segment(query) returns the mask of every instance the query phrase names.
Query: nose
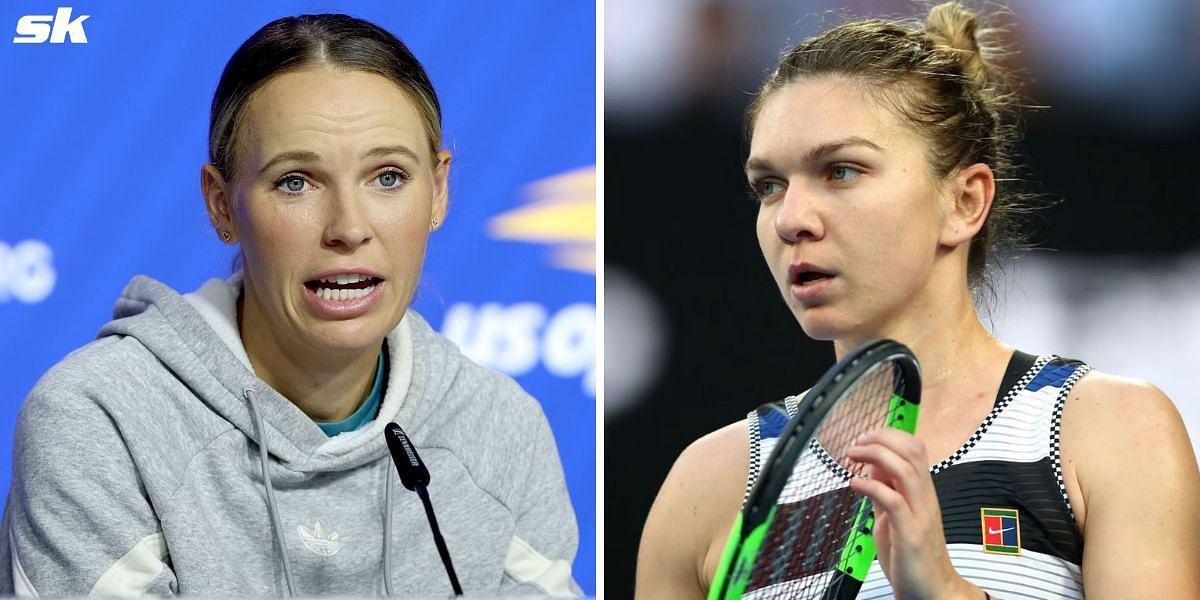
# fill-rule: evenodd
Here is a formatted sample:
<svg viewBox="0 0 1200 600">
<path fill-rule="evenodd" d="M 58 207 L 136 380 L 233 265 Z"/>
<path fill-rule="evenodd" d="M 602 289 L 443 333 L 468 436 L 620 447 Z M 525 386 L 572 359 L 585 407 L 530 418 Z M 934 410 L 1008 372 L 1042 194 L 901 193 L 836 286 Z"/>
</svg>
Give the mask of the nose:
<svg viewBox="0 0 1200 600">
<path fill-rule="evenodd" d="M 793 244 L 805 238 L 816 240 L 824 237 L 824 225 L 818 198 L 806 190 L 800 182 L 794 182 L 788 186 L 775 214 L 774 224 L 777 235 L 786 243 Z"/>
<path fill-rule="evenodd" d="M 331 189 L 326 198 L 324 214 L 325 225 L 322 242 L 325 247 L 345 252 L 350 252 L 369 242 L 373 236 L 365 200 L 352 189 L 337 187 Z"/>
</svg>

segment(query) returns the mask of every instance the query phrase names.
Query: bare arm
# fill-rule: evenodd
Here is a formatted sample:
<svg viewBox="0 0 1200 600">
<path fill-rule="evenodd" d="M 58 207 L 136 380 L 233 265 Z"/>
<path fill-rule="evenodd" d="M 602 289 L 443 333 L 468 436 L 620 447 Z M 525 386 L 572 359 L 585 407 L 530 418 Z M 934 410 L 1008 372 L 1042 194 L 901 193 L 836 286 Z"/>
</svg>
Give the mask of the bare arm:
<svg viewBox="0 0 1200 600">
<path fill-rule="evenodd" d="M 1072 460 L 1082 496 L 1081 518 L 1085 543 L 1083 573 L 1089 600 L 1112 598 L 1200 598 L 1200 579 L 1194 567 L 1200 563 L 1200 481 L 1195 454 L 1179 414 L 1167 396 L 1149 384 L 1093 373 L 1079 382 L 1064 412 L 1063 453 Z"/>
<path fill-rule="evenodd" d="M 652 507 L 643 531 L 638 557 L 635 597 L 641 600 L 670 599 L 704 599 L 729 530 L 740 507 L 745 488 L 749 462 L 749 446 L 746 423 L 742 421 L 712 433 L 693 443 L 680 455 L 666 479 Z"/>
</svg>

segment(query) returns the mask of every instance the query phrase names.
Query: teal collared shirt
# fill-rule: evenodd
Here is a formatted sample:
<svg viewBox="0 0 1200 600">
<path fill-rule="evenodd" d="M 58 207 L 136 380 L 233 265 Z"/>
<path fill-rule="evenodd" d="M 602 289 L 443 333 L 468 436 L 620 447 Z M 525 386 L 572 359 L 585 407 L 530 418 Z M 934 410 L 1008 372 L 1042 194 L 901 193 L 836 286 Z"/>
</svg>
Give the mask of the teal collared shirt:
<svg viewBox="0 0 1200 600">
<path fill-rule="evenodd" d="M 378 412 L 383 394 L 383 388 L 387 367 L 385 359 L 386 351 L 381 351 L 379 355 L 375 380 L 370 393 L 357 410 L 344 420 L 330 423 L 324 422 L 315 422 L 327 436 L 332 437 L 339 434 L 356 430 L 374 419 Z"/>
</svg>

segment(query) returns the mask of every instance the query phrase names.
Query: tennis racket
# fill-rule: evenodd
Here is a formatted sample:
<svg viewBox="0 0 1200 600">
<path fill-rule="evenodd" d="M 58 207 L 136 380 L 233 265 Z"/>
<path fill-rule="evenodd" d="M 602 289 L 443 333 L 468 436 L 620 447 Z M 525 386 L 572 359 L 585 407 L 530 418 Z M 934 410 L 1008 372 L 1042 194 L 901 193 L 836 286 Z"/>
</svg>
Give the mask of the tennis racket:
<svg viewBox="0 0 1200 600">
<path fill-rule="evenodd" d="M 838 600 L 855 598 L 877 553 L 870 533 L 874 523 L 873 502 L 849 488 L 850 479 L 862 475 L 866 467 L 845 457 L 859 435 L 885 427 L 915 432 L 921 389 L 918 363 L 909 348 L 890 340 L 880 340 L 861 345 L 826 372 L 801 400 L 794 415 L 787 422 L 733 526 L 708 596 L 709 600 L 771 599 Z"/>
</svg>

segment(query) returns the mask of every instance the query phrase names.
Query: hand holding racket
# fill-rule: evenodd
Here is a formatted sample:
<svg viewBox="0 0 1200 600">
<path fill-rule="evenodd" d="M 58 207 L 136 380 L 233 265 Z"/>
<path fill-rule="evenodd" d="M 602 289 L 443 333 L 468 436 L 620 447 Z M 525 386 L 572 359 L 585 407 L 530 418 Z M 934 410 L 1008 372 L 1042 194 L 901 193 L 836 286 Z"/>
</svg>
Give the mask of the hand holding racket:
<svg viewBox="0 0 1200 600">
<path fill-rule="evenodd" d="M 853 479 L 849 485 L 855 492 L 865 495 L 875 505 L 876 513 L 873 536 L 880 564 L 897 598 L 943 597 L 948 590 L 958 590 L 952 597 L 983 598 L 983 594 L 965 581 L 955 571 L 948 556 L 939 503 L 929 469 L 925 446 L 919 439 L 892 429 L 882 429 L 864 434 L 848 452 L 849 458 L 866 465 L 866 477 Z"/>
<path fill-rule="evenodd" d="M 861 435 L 887 427 L 914 432 L 920 397 L 919 367 L 911 351 L 897 342 L 882 340 L 862 345 L 829 369 L 805 396 L 782 432 L 735 523 L 709 593 L 710 600 L 747 598 L 854 599 L 876 554 L 871 534 L 875 519 L 873 502 L 850 485 L 850 481 L 863 475 L 868 466 L 847 456 Z"/>
</svg>

